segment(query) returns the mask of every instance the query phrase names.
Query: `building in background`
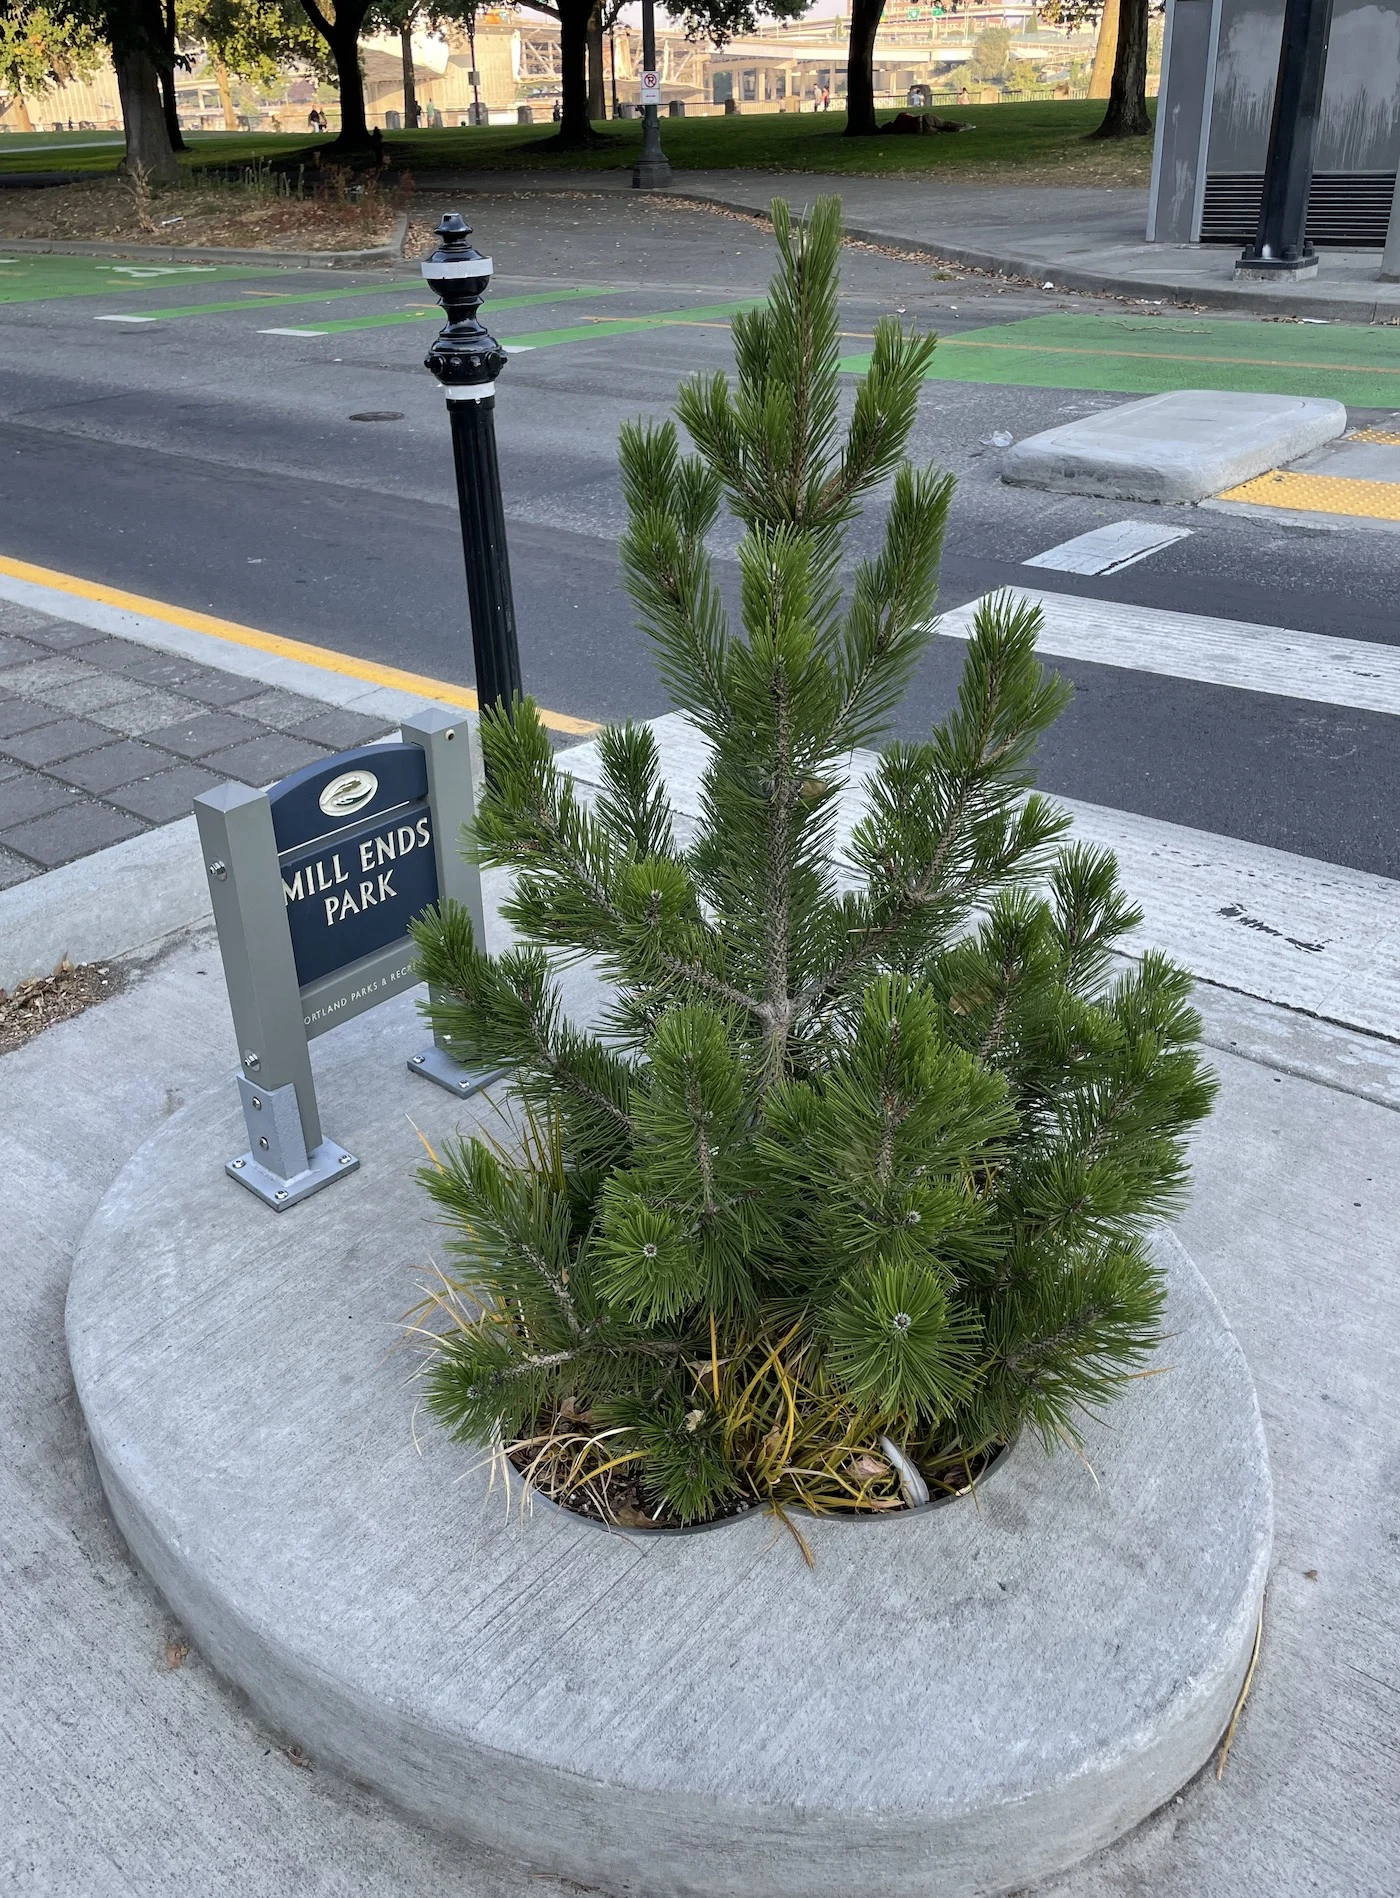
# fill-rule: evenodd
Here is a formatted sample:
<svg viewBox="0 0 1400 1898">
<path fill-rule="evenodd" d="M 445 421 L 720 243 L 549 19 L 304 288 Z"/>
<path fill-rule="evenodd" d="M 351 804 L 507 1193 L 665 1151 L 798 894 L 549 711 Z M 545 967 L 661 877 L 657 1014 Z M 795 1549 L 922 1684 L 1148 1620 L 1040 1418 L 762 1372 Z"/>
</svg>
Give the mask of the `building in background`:
<svg viewBox="0 0 1400 1898">
<path fill-rule="evenodd" d="M 1073 32 L 1040 23 L 1032 0 L 987 0 L 986 4 L 943 5 L 924 0 L 888 0 L 874 56 L 876 104 L 883 108 L 922 104 L 1084 96 L 1097 30 L 1092 21 Z M 718 49 L 664 26 L 657 34 L 657 53 L 663 98 L 691 115 L 811 110 L 825 91 L 833 104 L 844 98 L 850 0 L 845 16 L 780 23 Z M 477 100 L 492 123 L 548 119 L 561 96 L 559 26 L 545 16 L 504 6 L 478 13 L 473 43 L 462 28 L 413 36 L 415 87 L 423 124 L 466 126 Z M 176 83 L 181 123 L 188 130 L 305 131 L 313 103 L 326 112 L 332 130 L 339 122 L 334 90 L 306 73 L 288 72 L 277 86 L 258 87 L 234 80 L 197 52 L 193 69 Z M 88 82 L 74 82 L 26 103 L 34 129 L 121 129 L 115 77 L 104 67 Z M 362 42 L 367 114 L 371 126 L 399 130 L 405 118 L 401 48 L 397 36 L 378 36 Z M 640 100 L 640 30 L 624 24 L 609 35 L 604 50 L 605 92 L 630 108 Z M 978 58 L 978 38 L 991 29 L 1010 35 L 1003 72 L 989 78 Z M 0 117 L 0 130 L 20 130 L 14 106 Z"/>
</svg>

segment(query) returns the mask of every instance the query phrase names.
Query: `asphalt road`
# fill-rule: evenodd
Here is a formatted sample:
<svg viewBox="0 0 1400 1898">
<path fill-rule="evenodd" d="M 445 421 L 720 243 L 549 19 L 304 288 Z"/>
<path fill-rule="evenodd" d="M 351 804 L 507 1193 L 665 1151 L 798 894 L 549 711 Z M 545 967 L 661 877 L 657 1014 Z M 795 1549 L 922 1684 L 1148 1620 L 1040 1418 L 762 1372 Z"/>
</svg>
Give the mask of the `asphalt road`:
<svg viewBox="0 0 1400 1898">
<path fill-rule="evenodd" d="M 449 445 L 441 397 L 420 363 L 437 325 L 412 271 L 118 274 L 65 266 L 63 292 L 0 307 L 0 553 L 444 678 L 469 682 L 471 666 Z M 500 389 L 498 421 L 524 672 L 541 703 L 592 718 L 658 712 L 666 702 L 616 576 L 616 426 L 626 415 L 665 413 L 684 374 L 731 361 L 726 308 L 762 292 L 773 263 L 771 240 L 744 221 L 614 196 L 475 197 L 470 215 L 498 270 L 487 312 L 503 339 L 553 338 L 510 362 Z M 943 602 L 952 606 L 1006 582 L 1389 644 L 1400 643 L 1395 597 L 1400 540 L 1386 531 L 1318 531 L 1192 510 L 1158 510 L 1002 486 L 993 430 L 1021 437 L 1121 396 L 934 381 L 927 384 L 911 452 L 955 471 L 959 483 L 944 565 Z M 1109 667 L 1056 661 L 1076 687 L 1075 702 L 1043 749 L 1041 783 L 1052 791 L 1391 875 L 1400 875 L 1395 809 L 1400 759 L 1393 722 L 1382 715 Z M 926 264 L 854 249 L 845 255 L 843 321 L 857 353 L 876 316 L 897 309 L 947 335 L 1093 302 L 938 275 Z M 1192 534 L 1120 574 L 1094 579 L 1024 569 L 1025 559 L 1104 522 L 1167 515 Z M 951 700 L 962 648 L 940 641 L 921 670 L 899 722 L 905 734 L 921 733 Z M 216 303 L 238 306 L 129 324 L 101 319 Z M 638 330 L 604 327 L 659 313 L 687 319 Z M 879 509 L 854 544 L 873 544 Z"/>
</svg>

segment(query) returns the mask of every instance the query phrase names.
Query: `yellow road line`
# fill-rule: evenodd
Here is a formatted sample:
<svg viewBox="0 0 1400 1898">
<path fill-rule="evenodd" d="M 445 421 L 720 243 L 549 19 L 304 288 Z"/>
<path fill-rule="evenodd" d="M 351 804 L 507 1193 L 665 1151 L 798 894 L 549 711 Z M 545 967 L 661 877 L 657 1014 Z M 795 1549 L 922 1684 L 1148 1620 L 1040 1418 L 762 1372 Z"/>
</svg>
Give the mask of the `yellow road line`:
<svg viewBox="0 0 1400 1898">
<path fill-rule="evenodd" d="M 1362 517 L 1400 522 L 1400 484 L 1328 476 L 1272 471 L 1219 494 L 1216 499 L 1304 511 Z"/>
<path fill-rule="evenodd" d="M 408 691 L 433 700 L 472 710 L 478 709 L 477 694 L 469 688 L 275 634 L 0 555 L 0 574 L 215 637 L 228 643 L 304 663 L 325 671 L 379 685 Z M 546 728 L 571 735 L 588 736 L 601 729 L 597 722 L 543 709 L 538 715 Z"/>
</svg>

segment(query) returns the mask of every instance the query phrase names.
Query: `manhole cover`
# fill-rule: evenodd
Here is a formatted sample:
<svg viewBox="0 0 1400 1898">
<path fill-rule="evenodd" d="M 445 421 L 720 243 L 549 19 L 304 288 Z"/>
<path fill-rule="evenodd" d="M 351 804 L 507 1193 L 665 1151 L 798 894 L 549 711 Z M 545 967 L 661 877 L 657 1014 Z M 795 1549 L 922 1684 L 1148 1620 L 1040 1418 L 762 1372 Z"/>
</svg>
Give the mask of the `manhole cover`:
<svg viewBox="0 0 1400 1898">
<path fill-rule="evenodd" d="M 351 414 L 348 419 L 354 422 L 384 422 L 403 419 L 403 412 L 393 411 L 365 411 Z"/>
</svg>

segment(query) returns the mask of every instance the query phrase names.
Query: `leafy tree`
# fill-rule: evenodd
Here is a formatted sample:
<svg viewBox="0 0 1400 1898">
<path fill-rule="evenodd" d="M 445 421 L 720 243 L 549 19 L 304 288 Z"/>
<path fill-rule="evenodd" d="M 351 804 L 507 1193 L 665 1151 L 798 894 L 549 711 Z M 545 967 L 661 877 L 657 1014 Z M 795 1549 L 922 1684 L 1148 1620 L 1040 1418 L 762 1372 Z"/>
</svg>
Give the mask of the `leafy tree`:
<svg viewBox="0 0 1400 1898">
<path fill-rule="evenodd" d="M 155 182 L 173 182 L 178 172 L 162 91 L 162 74 L 172 74 L 172 42 L 163 0 L 48 0 L 47 13 L 68 31 L 89 33 L 107 47 L 113 62 L 121 104 L 126 148 L 121 170 Z M 25 0 L 7 0 L 8 16 L 23 18 L 28 11 Z"/>
<path fill-rule="evenodd" d="M 1069 819 L 1029 789 L 1034 748 L 1068 693 L 1034 658 L 1039 611 L 1005 596 L 978 611 L 955 707 L 926 741 L 893 744 L 870 763 L 862 817 L 843 845 L 837 820 L 856 752 L 883 732 L 927 643 L 952 478 L 901 460 L 934 342 L 883 318 L 845 429 L 840 429 L 839 204 L 828 198 L 796 229 L 782 199 L 771 207 L 780 264 L 767 307 L 735 319 L 738 384 L 701 374 L 682 386 L 677 411 L 698 452 L 683 455 L 674 423 L 623 426 L 624 572 L 670 693 L 707 745 L 699 827 L 682 843 L 647 726 L 610 727 L 597 739 L 603 789 L 590 806 L 560 769 L 530 700 L 482 713 L 487 784 L 472 845 L 478 862 L 515 873 L 505 912 L 517 946 L 489 956 L 460 906 L 429 912 L 416 928 L 432 1019 L 464 1060 L 512 1069 L 521 1141 L 455 1140 L 424 1179 L 451 1226 L 469 1306 L 437 1341 L 428 1401 L 459 1437 L 567 1461 L 560 1489 L 634 1470 L 649 1513 L 695 1521 L 747 1499 L 851 1509 L 898 1506 L 899 1484 L 883 1439 L 937 1479 L 1028 1427 L 1050 1446 L 1111 1397 L 1157 1339 L 1162 1293 L 1142 1231 L 1182 1190 L 1185 1129 L 1209 1109 L 1185 975 L 1154 954 L 1115 977 L 1109 951 L 1141 919 L 1120 890 L 1111 853 L 1062 843 Z M 614 995 L 599 1033 L 566 1020 L 552 970 L 557 959 L 590 958 Z M 740 628 L 722 606 L 705 544 L 724 501 L 740 523 Z M 889 509 L 880 550 L 843 570 L 843 540 L 866 495 L 889 482 Z"/>
<path fill-rule="evenodd" d="M 874 46 L 886 0 L 851 0 L 847 71 L 846 136 L 874 136 L 880 128 L 875 116 L 873 66 Z"/>
<path fill-rule="evenodd" d="M 14 5 L 7 1 L 0 13 L 0 114 L 17 105 L 21 131 L 32 131 L 25 101 L 71 80 L 87 77 L 101 62 L 103 47 L 90 24 L 48 12 L 43 7 Z"/>
<path fill-rule="evenodd" d="M 1118 0 L 1116 47 L 1108 104 L 1103 121 L 1089 137 L 1099 139 L 1147 136 L 1153 129 L 1147 109 L 1146 96 L 1150 16 L 1160 11 L 1164 0 Z M 1072 26 L 1087 20 L 1101 20 L 1105 10 L 1102 0 L 1046 0 L 1040 15 L 1048 22 Z"/>
<path fill-rule="evenodd" d="M 995 84 L 1005 77 L 1011 54 L 1012 36 L 1009 30 L 1003 27 L 984 29 L 974 40 L 968 67 L 977 83 L 988 85 Z"/>
</svg>

